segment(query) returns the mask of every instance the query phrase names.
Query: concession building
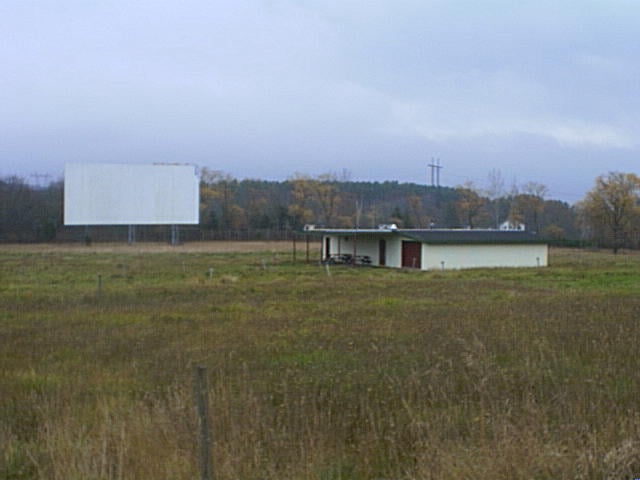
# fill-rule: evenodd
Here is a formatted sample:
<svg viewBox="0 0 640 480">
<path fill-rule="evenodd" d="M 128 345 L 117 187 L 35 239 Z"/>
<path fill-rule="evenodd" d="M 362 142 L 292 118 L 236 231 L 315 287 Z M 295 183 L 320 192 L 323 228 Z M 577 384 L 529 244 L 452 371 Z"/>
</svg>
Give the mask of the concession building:
<svg viewBox="0 0 640 480">
<path fill-rule="evenodd" d="M 392 225 L 383 225 L 376 229 L 322 229 L 312 226 L 305 227 L 306 233 L 322 236 L 322 258 L 324 262 L 358 264 L 399 268 L 412 268 L 424 270 L 435 270 L 498 267 L 542 267 L 548 265 L 548 243 L 533 233 L 519 230 L 443 229 L 399 229 Z"/>
</svg>

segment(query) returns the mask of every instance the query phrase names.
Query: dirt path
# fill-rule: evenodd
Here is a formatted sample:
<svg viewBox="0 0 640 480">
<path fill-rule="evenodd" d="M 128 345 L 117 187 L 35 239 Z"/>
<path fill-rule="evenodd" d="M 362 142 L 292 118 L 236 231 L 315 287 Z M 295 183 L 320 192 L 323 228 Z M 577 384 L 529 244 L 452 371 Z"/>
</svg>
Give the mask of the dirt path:
<svg viewBox="0 0 640 480">
<path fill-rule="evenodd" d="M 39 244 L 0 244 L 0 252 L 23 252 L 27 253 L 54 252 L 97 253 L 120 253 L 129 252 L 133 253 L 144 252 L 187 252 L 210 253 L 236 253 L 266 251 L 271 252 L 292 252 L 293 243 L 288 241 L 210 241 L 208 242 L 192 242 L 174 246 L 164 243 L 142 242 L 131 245 L 124 243 L 95 243 L 89 246 L 79 243 L 65 243 L 59 244 L 55 243 Z M 307 248 L 303 242 L 298 242 L 297 250 L 300 254 Z M 314 243 L 309 246 L 312 250 L 320 247 Z"/>
</svg>

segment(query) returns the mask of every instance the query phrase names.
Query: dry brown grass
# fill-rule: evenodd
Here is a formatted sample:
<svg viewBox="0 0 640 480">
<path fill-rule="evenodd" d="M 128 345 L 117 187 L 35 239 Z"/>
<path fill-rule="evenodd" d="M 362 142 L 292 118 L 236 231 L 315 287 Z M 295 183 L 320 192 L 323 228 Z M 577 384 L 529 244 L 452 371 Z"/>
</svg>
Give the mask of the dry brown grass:
<svg viewBox="0 0 640 480">
<path fill-rule="evenodd" d="M 144 242 L 135 243 L 130 245 L 125 243 L 93 243 L 88 246 L 81 243 L 48 243 L 26 244 L 0 244 L 0 252 L 13 253 L 118 253 L 126 254 L 145 253 L 241 253 L 264 252 L 291 252 L 293 248 L 291 241 L 207 241 L 205 242 L 191 242 L 173 246 L 166 243 Z M 297 249 L 300 255 L 305 247 L 298 242 Z M 320 248 L 314 244 L 316 250 Z"/>
<path fill-rule="evenodd" d="M 192 372 L 196 363 L 208 366 L 214 469 L 218 479 L 573 479 L 633 479 L 640 471 L 639 355 L 640 257 L 602 252 L 554 251 L 551 268 L 452 272 L 419 272 L 377 269 L 333 268 L 331 278 L 317 265 L 291 264 L 289 255 L 187 252 L 174 250 L 154 252 L 113 251 L 86 255 L 68 251 L 41 253 L 14 252 L 2 253 L 0 297 L 0 479 L 132 479 L 197 478 L 197 433 L 192 391 Z M 95 272 L 105 279 L 101 296 L 96 293 Z"/>
</svg>

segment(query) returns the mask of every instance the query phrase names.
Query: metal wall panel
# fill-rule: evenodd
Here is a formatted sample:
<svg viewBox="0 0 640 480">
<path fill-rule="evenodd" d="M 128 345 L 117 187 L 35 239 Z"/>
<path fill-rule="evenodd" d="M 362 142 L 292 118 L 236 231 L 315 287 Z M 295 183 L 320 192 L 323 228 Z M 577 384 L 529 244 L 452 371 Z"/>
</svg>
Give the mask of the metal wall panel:
<svg viewBox="0 0 640 480">
<path fill-rule="evenodd" d="M 199 181 L 194 166 L 184 165 L 73 164 L 66 164 L 65 169 L 64 194 L 64 225 L 162 225 L 199 224 Z"/>
</svg>

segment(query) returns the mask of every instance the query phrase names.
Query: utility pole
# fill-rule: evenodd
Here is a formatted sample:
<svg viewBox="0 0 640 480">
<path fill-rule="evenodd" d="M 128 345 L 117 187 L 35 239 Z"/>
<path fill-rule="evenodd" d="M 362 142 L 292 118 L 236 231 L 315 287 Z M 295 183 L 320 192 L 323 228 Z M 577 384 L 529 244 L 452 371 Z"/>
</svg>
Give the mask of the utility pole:
<svg viewBox="0 0 640 480">
<path fill-rule="evenodd" d="M 49 174 L 44 174 L 34 173 L 29 176 L 34 179 L 33 182 L 34 186 L 39 187 L 45 187 L 49 184 L 51 183 L 51 175 Z"/>
<path fill-rule="evenodd" d="M 429 166 L 431 171 L 431 186 L 435 186 L 440 187 L 440 170 L 444 167 L 440 165 L 440 158 L 434 159 L 432 156 L 431 163 L 427 165 Z"/>
</svg>

